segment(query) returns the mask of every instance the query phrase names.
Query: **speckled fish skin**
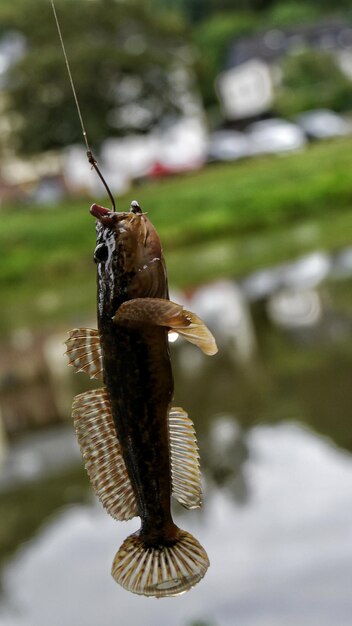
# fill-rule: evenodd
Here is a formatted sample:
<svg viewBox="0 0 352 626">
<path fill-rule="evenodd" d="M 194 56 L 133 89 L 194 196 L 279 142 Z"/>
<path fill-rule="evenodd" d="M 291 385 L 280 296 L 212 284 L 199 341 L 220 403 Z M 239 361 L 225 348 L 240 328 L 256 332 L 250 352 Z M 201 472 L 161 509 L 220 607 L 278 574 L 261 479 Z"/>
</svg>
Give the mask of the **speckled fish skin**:
<svg viewBox="0 0 352 626">
<path fill-rule="evenodd" d="M 141 326 L 137 328 L 114 324 L 113 317 L 123 302 L 131 299 L 145 297 L 168 298 L 168 285 L 160 241 L 155 229 L 146 215 L 141 212 L 137 203 L 132 204 L 130 213 L 106 213 L 94 204 L 90 212 L 97 218 L 97 245 L 95 255 L 97 266 L 98 298 L 98 326 L 102 352 L 104 380 L 109 395 L 114 423 L 129 477 L 135 494 L 141 523 L 140 537 L 147 546 L 171 545 L 177 537 L 178 531 L 171 518 L 170 507 L 171 486 L 169 440 L 167 416 L 174 389 L 167 335 L 169 329 L 159 326 Z"/>
</svg>

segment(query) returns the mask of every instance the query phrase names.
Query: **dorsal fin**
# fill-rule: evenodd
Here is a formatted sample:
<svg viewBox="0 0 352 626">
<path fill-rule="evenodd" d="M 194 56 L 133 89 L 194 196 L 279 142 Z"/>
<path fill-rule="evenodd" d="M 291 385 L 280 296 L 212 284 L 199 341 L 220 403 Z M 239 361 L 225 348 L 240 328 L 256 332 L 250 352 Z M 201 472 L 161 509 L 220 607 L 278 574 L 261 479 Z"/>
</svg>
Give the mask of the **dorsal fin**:
<svg viewBox="0 0 352 626">
<path fill-rule="evenodd" d="M 91 378 L 102 379 L 103 368 L 99 335 L 98 330 L 87 328 L 80 328 L 69 331 L 69 337 L 66 341 L 67 350 L 65 353 L 69 359 L 69 365 L 73 366 L 76 372 L 86 372 Z"/>
<path fill-rule="evenodd" d="M 88 391 L 76 396 L 73 403 L 73 410 L 72 414 L 79 444 L 85 462 L 85 466 L 95 492 L 104 507 L 113 518 L 120 520 L 127 520 L 138 515 L 137 504 L 122 455 L 113 421 L 107 391 L 104 387 L 99 389 Z"/>
<path fill-rule="evenodd" d="M 170 446 L 172 485 L 172 495 L 186 508 L 191 509 L 200 507 L 202 494 L 201 489 L 201 477 L 199 463 L 199 458 L 197 442 L 193 424 L 185 411 L 179 407 L 172 407 L 169 413 L 169 424 Z"/>
</svg>

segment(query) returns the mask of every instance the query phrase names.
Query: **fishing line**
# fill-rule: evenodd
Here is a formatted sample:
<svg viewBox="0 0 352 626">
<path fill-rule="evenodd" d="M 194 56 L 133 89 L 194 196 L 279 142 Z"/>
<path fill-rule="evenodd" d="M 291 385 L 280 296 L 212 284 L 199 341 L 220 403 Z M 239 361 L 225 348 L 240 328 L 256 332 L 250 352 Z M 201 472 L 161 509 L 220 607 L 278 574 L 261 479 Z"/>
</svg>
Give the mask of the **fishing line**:
<svg viewBox="0 0 352 626">
<path fill-rule="evenodd" d="M 54 4 L 54 0 L 51 0 L 51 4 L 57 28 L 62 49 L 68 74 L 71 86 L 82 131 L 83 136 L 87 150 L 86 153 L 88 161 L 97 173 L 103 184 L 108 194 L 112 204 L 114 213 L 116 210 L 115 201 L 109 188 L 105 180 L 98 167 L 97 162 L 92 153 L 88 140 L 78 99 L 68 59 L 59 22 Z"/>
</svg>

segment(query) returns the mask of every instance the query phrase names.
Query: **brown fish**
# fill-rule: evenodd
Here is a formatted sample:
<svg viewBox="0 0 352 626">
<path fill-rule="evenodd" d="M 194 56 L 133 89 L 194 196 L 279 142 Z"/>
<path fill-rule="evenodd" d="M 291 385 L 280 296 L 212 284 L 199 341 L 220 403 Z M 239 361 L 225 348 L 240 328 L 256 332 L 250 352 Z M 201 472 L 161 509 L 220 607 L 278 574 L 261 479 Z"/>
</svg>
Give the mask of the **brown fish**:
<svg viewBox="0 0 352 626">
<path fill-rule="evenodd" d="M 73 329 L 66 343 L 69 362 L 78 371 L 87 372 L 91 378 L 103 378 L 104 387 L 78 395 L 73 402 L 73 417 L 86 468 L 96 493 L 105 508 L 115 519 L 124 520 L 137 516 L 141 518 L 141 529 L 126 539 L 115 556 L 112 568 L 113 578 L 125 588 L 135 593 L 159 597 L 176 595 L 189 589 L 203 577 L 209 565 L 207 554 L 197 540 L 189 533 L 178 528 L 173 522 L 170 509 L 171 494 L 186 508 L 195 508 L 201 505 L 201 492 L 198 450 L 192 422 L 183 408 L 171 408 L 173 381 L 168 344 L 168 333 L 171 328 L 199 347 L 207 354 L 215 354 L 217 350 L 214 338 L 199 318 L 169 299 L 167 277 L 160 241 L 157 232 L 137 202 L 133 200 L 129 212 L 113 212 L 94 204 L 89 212 L 97 219 L 97 242 L 94 255 L 97 266 L 98 298 L 98 329 Z"/>
</svg>

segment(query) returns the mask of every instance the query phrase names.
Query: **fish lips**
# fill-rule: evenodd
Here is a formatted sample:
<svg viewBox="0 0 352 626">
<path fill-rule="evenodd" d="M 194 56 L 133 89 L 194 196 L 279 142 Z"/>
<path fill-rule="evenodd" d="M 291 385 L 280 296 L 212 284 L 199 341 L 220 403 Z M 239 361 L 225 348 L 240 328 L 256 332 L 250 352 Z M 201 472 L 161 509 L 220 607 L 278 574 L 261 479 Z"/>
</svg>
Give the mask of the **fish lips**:
<svg viewBox="0 0 352 626">
<path fill-rule="evenodd" d="M 117 224 L 117 223 L 127 219 L 129 220 L 132 219 L 133 214 L 129 212 L 115 212 L 96 204 L 93 204 L 90 209 L 90 213 L 101 223 L 105 226 L 110 228 Z"/>
<path fill-rule="evenodd" d="M 116 218 L 116 213 L 97 204 L 93 204 L 90 209 L 90 214 L 98 220 L 104 225 L 108 227 L 112 226 Z"/>
</svg>

